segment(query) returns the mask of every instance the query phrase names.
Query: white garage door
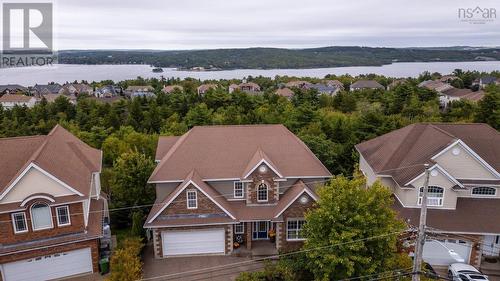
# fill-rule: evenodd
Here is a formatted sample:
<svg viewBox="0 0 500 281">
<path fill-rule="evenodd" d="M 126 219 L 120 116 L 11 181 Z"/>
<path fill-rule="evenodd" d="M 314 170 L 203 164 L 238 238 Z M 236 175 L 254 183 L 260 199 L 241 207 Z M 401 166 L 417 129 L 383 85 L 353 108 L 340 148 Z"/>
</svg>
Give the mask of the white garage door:
<svg viewBox="0 0 500 281">
<path fill-rule="evenodd" d="M 425 261 L 432 265 L 448 265 L 455 262 L 459 262 L 451 255 L 447 249 L 451 249 L 456 253 L 462 258 L 464 259 L 465 263 L 469 263 L 469 259 L 471 250 L 471 243 L 463 240 L 449 239 L 439 241 L 432 240 L 428 241 L 424 244 L 423 257 L 424 261 Z"/>
<path fill-rule="evenodd" d="M 225 232 L 223 228 L 219 229 L 200 230 L 186 231 L 166 231 L 162 232 L 163 250 L 163 255 L 166 256 L 185 255 L 202 254 L 225 254 Z"/>
<path fill-rule="evenodd" d="M 24 280 L 37 281 L 48 280 L 85 273 L 93 271 L 92 265 L 91 252 L 90 248 L 83 249 L 55 254 L 4 264 L 2 265 L 5 281 L 26 281 Z"/>
</svg>

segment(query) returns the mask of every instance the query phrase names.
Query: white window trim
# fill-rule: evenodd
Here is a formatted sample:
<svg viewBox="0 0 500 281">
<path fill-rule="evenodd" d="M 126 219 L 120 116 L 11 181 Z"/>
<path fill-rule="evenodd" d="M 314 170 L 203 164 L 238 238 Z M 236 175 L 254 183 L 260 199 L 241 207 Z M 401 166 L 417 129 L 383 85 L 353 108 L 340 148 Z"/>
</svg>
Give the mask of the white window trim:
<svg viewBox="0 0 500 281">
<path fill-rule="evenodd" d="M 428 192 L 427 199 L 427 206 L 430 207 L 440 207 L 444 206 L 445 190 L 445 188 L 435 185 L 429 185 L 428 188 L 433 186 L 434 187 L 438 187 L 442 189 L 443 190 L 442 197 L 429 197 L 429 193 Z M 439 198 L 440 200 L 440 204 L 438 205 L 431 205 L 428 203 L 430 198 Z M 420 196 L 420 187 L 417 192 L 417 205 L 420 206 L 422 205 L 422 200 L 423 196 Z"/>
<path fill-rule="evenodd" d="M 187 209 L 196 209 L 198 208 L 197 191 L 195 190 L 187 190 L 186 193 L 186 199 Z M 189 193 L 193 193 L 195 194 L 195 198 L 193 199 L 189 199 Z M 189 203 L 190 201 L 194 200 L 195 204 L 195 206 L 194 207 L 190 207 Z"/>
<path fill-rule="evenodd" d="M 60 226 L 67 226 L 71 225 L 70 213 L 69 206 L 67 205 L 63 206 L 56 207 L 56 211 L 57 225 Z M 66 209 L 67 211 L 68 223 L 62 224 L 61 222 L 60 224 L 59 213 L 59 209 Z"/>
<path fill-rule="evenodd" d="M 269 200 L 269 186 L 265 183 L 260 183 L 257 187 L 257 191 L 256 189 L 257 195 L 257 202 L 268 202 Z M 261 185 L 267 186 L 266 187 L 266 199 L 264 200 L 259 199 L 260 196 L 258 195 L 260 194 L 259 190 Z"/>
<path fill-rule="evenodd" d="M 51 225 L 47 227 L 41 228 L 36 229 L 34 225 L 34 222 L 32 212 L 32 207 L 38 203 L 34 203 L 30 208 L 30 213 L 31 223 L 33 231 L 39 231 L 49 229 L 55 228 L 54 227 L 52 214 L 52 210 L 51 206 L 45 203 L 39 203 L 40 204 L 45 204 L 49 208 L 49 212 Z"/>
<path fill-rule="evenodd" d="M 233 186 L 233 197 L 236 199 L 243 199 L 245 194 L 245 186 L 243 182 L 239 181 L 234 181 Z M 241 196 L 237 196 L 236 194 L 236 190 L 237 186 L 236 188 L 237 183 L 241 183 L 241 194 L 242 192 Z"/>
<path fill-rule="evenodd" d="M 25 233 L 29 231 L 28 227 L 27 220 L 25 212 L 16 212 L 11 214 L 12 221 L 14 233 L 17 234 Z M 17 228 L 15 220 L 15 215 L 17 215 L 18 214 L 22 214 L 23 218 L 24 218 L 24 222 L 26 229 L 22 231 L 18 231 Z"/>
<path fill-rule="evenodd" d="M 291 218 L 286 220 L 286 240 L 289 241 L 303 241 L 307 239 L 303 238 L 289 238 L 289 233 L 288 222 L 291 221 L 296 221 L 297 223 L 297 227 L 299 221 L 304 221 L 305 223 L 305 219 L 303 218 Z M 298 232 L 298 228 L 297 229 L 293 229 Z"/>
<path fill-rule="evenodd" d="M 485 186 L 476 186 L 471 189 L 471 195 L 475 197 L 495 197 L 497 194 L 497 188 L 493 187 Z M 474 189 L 478 189 L 476 188 L 490 188 L 494 189 L 495 193 L 493 194 L 475 194 L 473 193 Z"/>
<path fill-rule="evenodd" d="M 234 227 L 234 233 L 237 234 L 244 234 L 245 230 L 245 223 L 241 222 L 242 223 L 235 224 Z M 237 228 L 235 227 L 240 226 L 242 227 L 242 231 L 240 232 L 236 231 Z"/>
</svg>

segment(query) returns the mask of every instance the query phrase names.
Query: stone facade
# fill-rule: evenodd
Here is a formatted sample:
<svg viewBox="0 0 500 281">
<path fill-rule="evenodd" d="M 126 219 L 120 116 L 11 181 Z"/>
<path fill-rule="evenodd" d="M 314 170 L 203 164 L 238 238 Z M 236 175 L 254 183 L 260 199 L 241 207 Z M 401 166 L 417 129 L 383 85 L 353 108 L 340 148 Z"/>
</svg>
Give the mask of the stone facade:
<svg viewBox="0 0 500 281">
<path fill-rule="evenodd" d="M 160 215 L 168 215 L 191 214 L 220 214 L 225 212 L 217 206 L 211 199 L 206 196 L 199 190 L 194 187 L 190 186 L 180 193 L 171 203 Z M 191 190 L 195 190 L 197 193 L 197 209 L 187 209 L 187 191 Z"/>
<path fill-rule="evenodd" d="M 30 209 L 32 205 L 39 202 L 46 203 L 50 206 L 50 202 L 39 199 L 35 199 L 28 203 L 24 212 L 25 214 L 28 228 L 28 232 L 15 234 L 13 226 L 11 213 L 4 213 L 0 214 L 0 221 L 6 222 L 3 227 L 0 228 L 0 244 L 6 244 L 17 243 L 25 241 L 30 241 L 43 238 L 78 232 L 83 232 L 85 227 L 84 225 L 83 206 L 81 202 L 69 204 L 66 205 L 69 206 L 70 220 L 71 224 L 67 226 L 57 226 L 56 207 L 52 206 L 51 207 L 53 228 L 35 231 L 34 232 L 32 227 Z M 12 213 L 22 212 L 20 210 Z M 79 214 L 77 215 L 71 215 L 73 214 Z M 66 206 L 64 205 L 58 205 L 61 206 Z"/>
<path fill-rule="evenodd" d="M 247 191 L 246 189 L 247 203 L 248 205 L 255 204 L 276 204 L 279 200 L 279 182 L 275 181 L 276 175 L 269 167 L 266 173 L 259 173 L 258 168 L 248 177 L 251 179 L 251 182 L 247 183 Z M 257 189 L 259 185 L 265 183 L 268 187 L 268 200 L 264 202 L 259 202 L 257 199 Z"/>
<path fill-rule="evenodd" d="M 300 248 L 303 244 L 303 241 L 287 241 L 287 219 L 295 219 L 304 218 L 306 211 L 314 207 L 315 200 L 305 193 L 301 196 L 293 203 L 282 213 L 283 222 L 277 223 L 277 241 L 278 249 L 286 252 L 296 250 Z M 300 197 L 304 196 L 308 198 L 308 200 L 305 204 L 300 201 Z"/>
</svg>

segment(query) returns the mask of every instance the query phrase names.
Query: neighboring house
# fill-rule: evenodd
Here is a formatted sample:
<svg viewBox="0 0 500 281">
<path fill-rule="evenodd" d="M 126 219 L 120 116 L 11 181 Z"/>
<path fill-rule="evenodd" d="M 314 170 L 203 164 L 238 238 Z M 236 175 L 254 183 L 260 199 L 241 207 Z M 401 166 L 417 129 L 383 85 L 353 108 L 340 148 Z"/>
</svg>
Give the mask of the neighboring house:
<svg viewBox="0 0 500 281">
<path fill-rule="evenodd" d="M 290 81 L 285 84 L 285 87 L 292 88 L 306 89 L 308 86 L 312 84 L 312 83 L 306 81 L 298 80 L 293 80 L 295 81 Z"/>
<path fill-rule="evenodd" d="M 28 96 L 20 94 L 4 94 L 4 95 L 0 97 L 0 104 L 4 107 L 2 108 L 11 109 L 16 105 L 21 106 L 27 106 L 28 108 L 32 108 L 38 101 L 37 97 L 32 96 Z"/>
<path fill-rule="evenodd" d="M 16 84 L 11 84 L 7 85 L 0 85 L 0 96 L 1 96 L 5 94 L 26 94 L 28 93 L 28 89 L 26 87 Z"/>
<path fill-rule="evenodd" d="M 75 95 L 71 94 L 72 95 L 58 94 L 45 94 L 47 95 L 43 95 L 43 99 L 44 97 L 48 103 L 50 103 L 54 102 L 57 98 L 62 97 L 68 98 L 67 99 L 71 102 L 69 103 L 75 104 L 77 103 L 77 99 Z"/>
<path fill-rule="evenodd" d="M 31 92 L 34 95 L 38 97 L 42 97 L 43 95 L 50 94 L 63 94 L 64 90 L 62 86 L 57 83 L 53 83 L 55 84 L 40 85 L 36 84 L 36 85 L 32 87 Z"/>
<path fill-rule="evenodd" d="M 233 93 L 236 89 L 237 90 L 248 93 L 249 94 L 259 94 L 261 91 L 261 89 L 259 85 L 253 82 L 249 82 L 243 81 L 245 82 L 238 84 L 240 85 L 232 84 L 229 87 L 229 93 Z"/>
<path fill-rule="evenodd" d="M 205 93 L 211 89 L 215 89 L 219 86 L 216 84 L 201 84 L 197 89 L 197 93 L 200 95 L 204 95 Z"/>
<path fill-rule="evenodd" d="M 106 199 L 101 195 L 100 179 L 102 152 L 88 146 L 58 124 L 48 135 L 7 138 L 0 139 L 0 220 L 3 224 L 0 228 L 0 270 L 3 281 L 20 280 L 51 280 L 89 273 L 98 272 L 98 261 L 101 253 L 100 248 L 109 247 L 110 237 Z"/>
<path fill-rule="evenodd" d="M 194 127 L 181 137 L 160 137 L 155 160 L 159 163 L 148 181 L 156 186 L 156 201 L 149 214 L 144 227 L 152 232 L 155 258 L 175 256 L 195 255 L 230 254 L 235 251 L 251 251 L 255 249 L 264 249 L 275 253 L 279 250 L 287 251 L 299 248 L 304 238 L 302 231 L 304 223 L 304 212 L 313 206 L 317 198 L 315 189 L 331 177 L 330 173 L 302 141 L 282 125 L 237 125 L 233 126 L 214 126 Z M 274 243 L 270 235 L 273 231 L 276 235 Z M 236 250 L 235 242 L 242 246 Z"/>
<path fill-rule="evenodd" d="M 289 99 L 291 99 L 293 97 L 294 93 L 291 89 L 284 87 L 286 88 L 281 88 L 277 90 L 276 90 L 275 94 L 281 96 L 285 97 Z"/>
<path fill-rule="evenodd" d="M 318 94 L 323 94 L 331 96 L 335 96 L 341 89 L 341 88 L 332 85 L 320 83 L 315 83 L 317 84 L 313 84 L 306 86 L 308 90 L 309 89 L 314 89 L 318 91 L 320 93 Z"/>
<path fill-rule="evenodd" d="M 359 80 L 355 82 L 350 86 L 350 91 L 355 91 L 367 89 L 385 89 L 384 86 L 383 86 L 376 81 L 372 80 Z"/>
<path fill-rule="evenodd" d="M 431 80 L 427 80 L 418 84 L 419 87 L 426 88 L 429 90 L 431 90 L 436 91 L 440 93 L 447 90 L 454 88 L 454 87 L 447 83 L 446 83 L 439 81 Z"/>
<path fill-rule="evenodd" d="M 144 86 L 128 86 L 126 90 L 124 91 L 129 92 L 154 92 L 154 88 L 152 86 L 146 85 Z"/>
<path fill-rule="evenodd" d="M 338 80 L 325 80 L 324 83 L 329 86 L 338 88 L 340 90 L 344 90 L 344 86 L 343 83 Z"/>
<path fill-rule="evenodd" d="M 162 92 L 167 93 L 165 94 L 169 94 L 175 91 L 175 90 L 183 92 L 182 91 L 185 89 L 182 86 L 178 85 L 167 85 L 163 87 Z"/>
<path fill-rule="evenodd" d="M 93 95 L 93 89 L 90 85 L 82 83 L 68 83 L 63 85 L 63 94 L 69 96 L 74 96 L 76 97 L 81 94 Z"/>
<path fill-rule="evenodd" d="M 367 179 L 367 184 L 371 185 L 377 180 L 391 189 L 395 198 L 394 208 L 405 221 L 413 227 L 418 226 L 424 179 L 424 164 L 430 164 L 430 172 L 428 193 L 427 227 L 430 236 L 424 247 L 424 260 L 434 265 L 447 265 L 457 260 L 449 255 L 448 249 L 452 249 L 462 257 L 466 262 L 479 267 L 485 257 L 499 257 L 500 245 L 500 224 L 497 220 L 500 216 L 500 160 L 500 133 L 486 124 L 419 123 L 402 128 L 357 145 L 356 148 L 360 155 L 359 167 Z"/>
<path fill-rule="evenodd" d="M 116 97 L 120 95 L 122 91 L 120 87 L 118 87 L 111 85 L 107 85 L 96 89 L 94 93 L 95 96 L 99 98 L 107 98 Z"/>
<path fill-rule="evenodd" d="M 500 85 L 500 78 L 495 77 L 491 76 L 486 76 L 476 79 L 473 83 L 473 85 L 480 85 L 478 86 L 483 89 L 487 86 L 490 85 Z"/>
<path fill-rule="evenodd" d="M 482 90 L 478 91 L 475 92 L 469 89 L 460 89 L 452 87 L 452 88 L 448 89 L 444 91 L 440 92 L 439 97 L 440 103 L 442 107 L 446 108 L 450 102 L 454 101 L 463 100 L 468 100 L 473 102 L 477 102 L 483 98 L 485 94 Z"/>
</svg>

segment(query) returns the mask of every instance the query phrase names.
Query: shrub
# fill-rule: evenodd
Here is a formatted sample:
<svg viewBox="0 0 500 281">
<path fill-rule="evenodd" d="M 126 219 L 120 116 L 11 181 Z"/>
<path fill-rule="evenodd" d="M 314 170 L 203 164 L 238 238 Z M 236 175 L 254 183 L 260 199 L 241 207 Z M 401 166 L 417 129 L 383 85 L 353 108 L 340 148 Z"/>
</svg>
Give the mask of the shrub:
<svg viewBox="0 0 500 281">
<path fill-rule="evenodd" d="M 133 281 L 138 280 L 142 278 L 142 263 L 140 259 L 140 254 L 142 249 L 144 245 L 141 238 L 135 237 L 126 238 L 122 243 L 119 249 L 115 251 L 111 258 L 110 265 L 111 272 L 109 277 L 105 280 L 110 281 Z"/>
</svg>

